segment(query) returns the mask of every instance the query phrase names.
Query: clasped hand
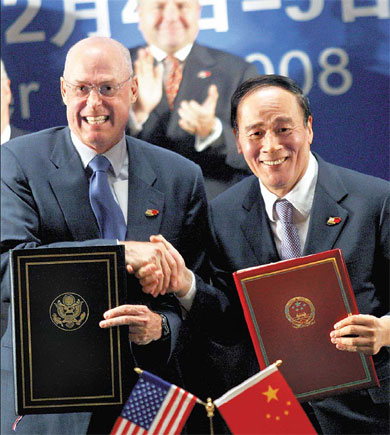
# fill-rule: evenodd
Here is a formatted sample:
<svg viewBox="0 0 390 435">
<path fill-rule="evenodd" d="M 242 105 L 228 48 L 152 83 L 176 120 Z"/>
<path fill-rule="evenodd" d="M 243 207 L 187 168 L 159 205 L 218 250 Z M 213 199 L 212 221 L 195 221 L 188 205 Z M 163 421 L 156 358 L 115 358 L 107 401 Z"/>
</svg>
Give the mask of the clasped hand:
<svg viewBox="0 0 390 435">
<path fill-rule="evenodd" d="M 134 274 L 138 278 L 144 292 L 156 296 L 170 292 L 174 292 L 181 297 L 190 289 L 192 282 L 192 273 L 186 268 L 184 260 L 177 250 L 162 236 L 150 236 L 150 242 L 139 242 L 129 241 L 121 242 L 125 247 L 126 266 L 128 273 Z M 99 323 L 100 328 L 107 328 L 124 325 L 129 325 L 129 340 L 142 346 L 148 344 L 152 341 L 160 339 L 162 334 L 161 316 L 157 313 L 151 311 L 146 305 L 130 305 L 126 304 L 116 307 L 105 312 L 103 316 L 105 320 Z"/>
</svg>

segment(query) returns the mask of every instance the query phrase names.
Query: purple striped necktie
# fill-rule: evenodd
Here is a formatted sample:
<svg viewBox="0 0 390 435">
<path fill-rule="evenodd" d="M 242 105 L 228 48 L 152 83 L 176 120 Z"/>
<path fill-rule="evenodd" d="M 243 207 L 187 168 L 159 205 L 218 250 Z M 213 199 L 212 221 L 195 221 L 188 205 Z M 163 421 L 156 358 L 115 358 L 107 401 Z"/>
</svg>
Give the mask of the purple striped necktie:
<svg viewBox="0 0 390 435">
<path fill-rule="evenodd" d="M 300 257 L 301 255 L 301 247 L 299 235 L 298 231 L 296 227 L 293 222 L 293 211 L 294 207 L 290 202 L 285 199 L 275 202 L 275 209 L 281 223 L 282 232 L 281 249 L 281 257 L 284 261 L 286 259 Z"/>
</svg>

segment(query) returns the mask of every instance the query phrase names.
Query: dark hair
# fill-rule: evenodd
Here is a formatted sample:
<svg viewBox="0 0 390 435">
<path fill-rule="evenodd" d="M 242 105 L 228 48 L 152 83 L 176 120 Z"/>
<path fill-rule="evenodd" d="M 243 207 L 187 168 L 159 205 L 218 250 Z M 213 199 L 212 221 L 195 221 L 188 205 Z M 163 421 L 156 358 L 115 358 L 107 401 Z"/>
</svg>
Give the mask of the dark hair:
<svg viewBox="0 0 390 435">
<path fill-rule="evenodd" d="M 308 98 L 303 93 L 302 89 L 291 79 L 284 76 L 272 74 L 273 75 L 260 75 L 254 78 L 248 79 L 239 86 L 234 93 L 231 99 L 231 124 L 234 130 L 238 130 L 237 117 L 237 110 L 240 103 L 243 98 L 261 87 L 269 87 L 273 86 L 282 88 L 296 95 L 299 104 L 303 110 L 305 127 L 307 124 L 308 119 L 311 114 L 310 106 Z"/>
</svg>

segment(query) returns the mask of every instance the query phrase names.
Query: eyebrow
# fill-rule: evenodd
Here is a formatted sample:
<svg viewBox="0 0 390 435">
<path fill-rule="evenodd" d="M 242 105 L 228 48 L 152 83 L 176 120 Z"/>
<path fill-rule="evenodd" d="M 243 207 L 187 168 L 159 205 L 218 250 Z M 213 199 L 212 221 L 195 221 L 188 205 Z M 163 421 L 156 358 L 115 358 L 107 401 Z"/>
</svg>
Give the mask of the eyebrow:
<svg viewBox="0 0 390 435">
<path fill-rule="evenodd" d="M 293 121 L 291 117 L 282 116 L 275 118 L 273 121 L 273 123 L 289 123 Z M 245 132 L 247 133 L 253 129 L 257 127 L 262 127 L 264 124 L 264 122 L 257 122 L 255 123 L 245 127 Z"/>
</svg>

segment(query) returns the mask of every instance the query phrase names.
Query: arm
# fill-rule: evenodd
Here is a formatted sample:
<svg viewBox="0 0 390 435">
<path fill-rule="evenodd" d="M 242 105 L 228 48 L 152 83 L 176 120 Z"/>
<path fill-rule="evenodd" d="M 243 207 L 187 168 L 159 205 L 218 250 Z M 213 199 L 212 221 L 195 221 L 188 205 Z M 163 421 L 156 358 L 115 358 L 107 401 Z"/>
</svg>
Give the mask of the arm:
<svg viewBox="0 0 390 435">
<path fill-rule="evenodd" d="M 377 316 L 365 314 L 353 315 L 341 320 L 334 325 L 334 329 L 330 334 L 332 343 L 336 345 L 337 349 L 344 351 L 362 352 L 368 355 L 375 355 L 379 353 L 382 348 L 390 346 L 390 313 L 388 312 L 389 306 L 389 274 L 390 240 L 390 222 L 389 213 L 390 196 L 388 193 L 383 203 L 379 216 L 376 256 L 374 256 L 376 273 L 373 272 L 373 279 L 377 296 L 381 301 L 381 305 L 376 309 L 382 314 L 387 314 Z"/>
</svg>

